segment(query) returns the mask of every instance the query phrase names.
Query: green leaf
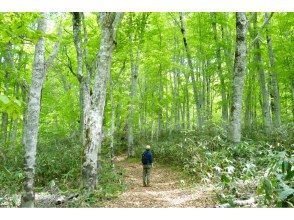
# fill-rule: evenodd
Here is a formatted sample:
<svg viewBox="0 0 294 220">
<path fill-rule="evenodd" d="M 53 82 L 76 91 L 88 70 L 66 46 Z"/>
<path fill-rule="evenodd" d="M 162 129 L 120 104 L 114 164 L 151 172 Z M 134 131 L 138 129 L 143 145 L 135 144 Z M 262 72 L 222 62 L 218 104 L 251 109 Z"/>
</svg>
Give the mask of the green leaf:
<svg viewBox="0 0 294 220">
<path fill-rule="evenodd" d="M 221 179 L 222 182 L 226 184 L 230 182 L 230 180 L 228 176 L 224 174 L 222 174 Z"/>
<path fill-rule="evenodd" d="M 8 104 L 10 101 L 8 97 L 4 95 L 0 95 L 0 101 L 4 104 Z"/>
<path fill-rule="evenodd" d="M 288 187 L 285 187 L 283 191 L 279 193 L 278 198 L 283 201 L 287 199 L 288 197 L 289 196 L 294 194 L 294 189 L 287 186 Z"/>
<path fill-rule="evenodd" d="M 271 198 L 272 192 L 272 184 L 270 180 L 266 178 L 263 180 L 263 187 L 265 191 L 266 195 L 266 198 L 269 199 Z"/>
</svg>

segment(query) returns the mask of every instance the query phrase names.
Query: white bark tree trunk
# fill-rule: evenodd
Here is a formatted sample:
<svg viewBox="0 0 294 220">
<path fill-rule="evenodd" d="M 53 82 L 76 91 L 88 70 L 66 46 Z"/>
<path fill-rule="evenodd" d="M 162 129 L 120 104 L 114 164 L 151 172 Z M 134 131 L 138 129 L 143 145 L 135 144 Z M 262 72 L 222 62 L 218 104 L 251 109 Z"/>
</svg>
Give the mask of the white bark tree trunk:
<svg viewBox="0 0 294 220">
<path fill-rule="evenodd" d="M 29 93 L 27 109 L 26 118 L 24 126 L 24 139 L 23 137 L 25 152 L 25 172 L 24 189 L 25 191 L 22 197 L 21 203 L 21 207 L 34 207 L 34 197 L 35 199 L 34 190 L 35 162 L 36 156 L 36 150 L 38 134 L 39 126 L 39 116 L 40 110 L 41 92 L 42 88 L 45 77 L 45 40 L 43 36 L 41 36 L 38 41 L 35 47 L 35 53 L 32 74 L 32 81 Z M 44 34 L 46 30 L 47 22 L 47 13 L 41 13 L 42 15 L 38 22 L 38 31 Z"/>
<path fill-rule="evenodd" d="M 102 129 L 105 103 L 106 99 L 106 93 L 107 83 L 109 78 L 112 60 L 112 53 L 116 44 L 116 33 L 117 27 L 122 17 L 122 13 L 110 13 L 106 12 L 104 13 L 100 13 L 97 19 L 100 24 L 101 28 L 101 39 L 99 51 L 97 59 L 97 68 L 94 81 L 93 93 L 91 96 L 91 103 L 90 112 L 87 125 L 86 126 L 85 157 L 85 161 L 83 164 L 83 186 L 89 190 L 95 189 L 97 182 L 98 153 L 100 150 L 102 139 Z"/>
<path fill-rule="evenodd" d="M 240 142 L 241 138 L 241 122 L 242 102 L 243 88 L 244 80 L 246 65 L 246 43 L 247 23 L 246 16 L 244 12 L 236 12 L 236 40 L 235 61 L 234 68 L 233 89 L 233 93 L 231 111 L 230 115 L 229 138 L 234 143 Z"/>
<path fill-rule="evenodd" d="M 72 13 L 73 19 L 72 17 L 73 29 L 73 34 L 74 42 L 76 50 L 77 58 L 77 71 L 75 74 L 79 82 L 80 90 L 79 88 L 80 114 L 80 139 L 83 146 L 85 145 L 85 129 L 87 121 L 88 121 L 90 105 L 90 71 L 86 75 L 83 71 L 84 61 L 84 56 L 86 60 L 87 58 L 87 52 L 85 48 L 83 52 L 83 45 L 82 38 L 81 34 L 83 14 L 82 12 L 74 12 Z M 87 42 L 87 36 L 86 31 L 84 26 L 84 41 Z M 89 68 L 86 69 L 89 70 Z"/>
</svg>

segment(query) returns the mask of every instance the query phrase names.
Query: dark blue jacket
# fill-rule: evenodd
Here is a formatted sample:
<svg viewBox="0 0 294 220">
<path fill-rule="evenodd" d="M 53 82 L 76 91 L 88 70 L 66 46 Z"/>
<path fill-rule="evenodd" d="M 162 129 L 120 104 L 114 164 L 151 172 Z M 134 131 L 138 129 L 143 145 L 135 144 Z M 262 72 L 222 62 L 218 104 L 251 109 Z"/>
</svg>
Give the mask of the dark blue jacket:
<svg viewBox="0 0 294 220">
<path fill-rule="evenodd" d="M 153 158 L 152 154 L 150 150 L 145 150 L 143 154 L 142 155 L 142 164 L 145 165 L 151 165 L 153 162 Z"/>
</svg>

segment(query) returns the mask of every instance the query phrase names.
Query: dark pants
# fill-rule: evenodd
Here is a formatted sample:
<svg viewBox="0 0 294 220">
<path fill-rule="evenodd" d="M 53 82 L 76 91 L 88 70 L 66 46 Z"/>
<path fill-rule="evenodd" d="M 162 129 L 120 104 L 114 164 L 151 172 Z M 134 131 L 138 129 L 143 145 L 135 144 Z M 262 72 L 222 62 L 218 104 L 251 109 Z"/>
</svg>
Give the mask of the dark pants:
<svg viewBox="0 0 294 220">
<path fill-rule="evenodd" d="M 152 165 L 143 165 L 143 186 L 149 186 L 150 182 L 150 177 L 151 169 Z"/>
</svg>

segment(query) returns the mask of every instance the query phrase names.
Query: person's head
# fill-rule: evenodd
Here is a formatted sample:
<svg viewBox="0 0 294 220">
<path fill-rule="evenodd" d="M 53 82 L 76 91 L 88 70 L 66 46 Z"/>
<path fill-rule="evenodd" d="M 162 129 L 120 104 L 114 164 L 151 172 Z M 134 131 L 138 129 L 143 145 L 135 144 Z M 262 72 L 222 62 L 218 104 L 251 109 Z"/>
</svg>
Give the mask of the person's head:
<svg viewBox="0 0 294 220">
<path fill-rule="evenodd" d="M 145 149 L 146 147 L 146 150 L 150 150 L 151 146 L 150 148 L 150 145 L 146 145 Z"/>
</svg>

